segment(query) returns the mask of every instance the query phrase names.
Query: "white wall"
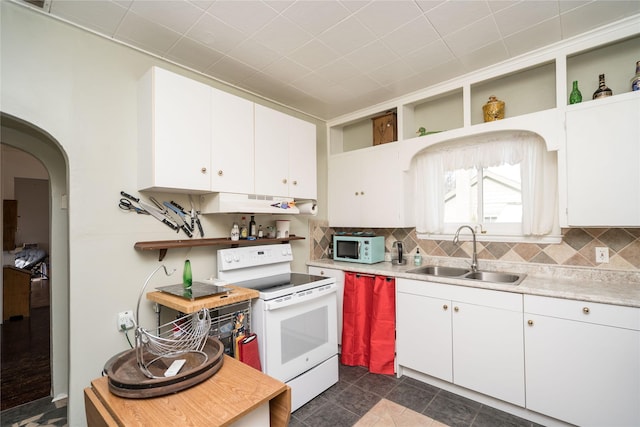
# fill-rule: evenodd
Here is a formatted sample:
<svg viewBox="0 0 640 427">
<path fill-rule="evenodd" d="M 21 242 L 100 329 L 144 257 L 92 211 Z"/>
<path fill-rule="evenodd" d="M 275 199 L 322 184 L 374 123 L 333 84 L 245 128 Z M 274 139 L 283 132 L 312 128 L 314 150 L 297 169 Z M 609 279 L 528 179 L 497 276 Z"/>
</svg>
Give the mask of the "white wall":
<svg viewBox="0 0 640 427">
<path fill-rule="evenodd" d="M 124 212 L 117 207 L 120 190 L 136 193 L 137 81 L 151 65 L 157 65 L 238 94 L 232 89 L 139 52 L 85 32 L 12 3 L 1 2 L 1 75 L 0 110 L 33 124 L 49 133 L 67 155 L 69 218 L 69 426 L 85 425 L 84 406 L 82 392 L 92 379 L 100 376 L 105 362 L 113 355 L 128 348 L 125 338 L 116 331 L 116 312 L 134 308 L 145 277 L 159 265 L 157 252 L 138 252 L 132 247 L 136 241 L 168 240 L 177 238 L 175 233 L 150 217 Z M 180 270 L 185 258 L 190 258 L 195 279 L 207 277 L 215 272 L 215 247 L 170 250 L 163 263 Z M 226 236 L 235 217 L 230 215 L 214 215 L 201 218 L 208 238 Z M 292 242 L 296 261 L 293 268 L 303 268 L 308 255 L 308 241 Z M 151 306 L 143 300 L 140 321 L 142 325 L 155 325 L 155 319 Z M 326 137 L 323 123 L 317 123 L 319 132 L 319 154 L 326 153 Z M 295 233 L 308 237 L 307 220 L 297 217 Z M 319 195 L 326 200 L 326 172 L 319 179 Z M 176 279 L 157 276 L 152 285 L 172 284 Z M 326 159 L 321 154 L 317 170 L 326 171 Z M 246 95 L 250 99 L 270 105 Z"/>
</svg>

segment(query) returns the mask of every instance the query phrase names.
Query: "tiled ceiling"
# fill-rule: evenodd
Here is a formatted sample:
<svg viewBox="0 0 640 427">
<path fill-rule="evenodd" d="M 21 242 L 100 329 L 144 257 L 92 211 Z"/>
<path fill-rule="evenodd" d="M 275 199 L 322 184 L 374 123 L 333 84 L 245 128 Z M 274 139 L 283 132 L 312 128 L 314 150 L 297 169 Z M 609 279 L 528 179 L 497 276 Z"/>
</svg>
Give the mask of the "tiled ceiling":
<svg viewBox="0 0 640 427">
<path fill-rule="evenodd" d="M 133 46 L 258 95 L 326 120 L 407 94 L 582 33 L 640 12 L 640 1 L 498 0 L 377 0 L 369 1 L 345 0 L 45 0 L 41 2 L 45 12 L 113 39 Z"/>
</svg>

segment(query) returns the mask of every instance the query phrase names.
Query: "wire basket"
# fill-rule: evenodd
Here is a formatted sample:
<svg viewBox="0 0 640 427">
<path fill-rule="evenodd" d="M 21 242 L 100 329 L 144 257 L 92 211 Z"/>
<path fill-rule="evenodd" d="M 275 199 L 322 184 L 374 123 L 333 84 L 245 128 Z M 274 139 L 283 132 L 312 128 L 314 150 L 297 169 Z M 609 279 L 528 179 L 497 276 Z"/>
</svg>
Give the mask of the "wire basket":
<svg viewBox="0 0 640 427">
<path fill-rule="evenodd" d="M 136 354 L 137 364 L 147 378 L 162 378 L 151 372 L 150 367 L 155 363 L 164 359 L 173 359 L 184 356 L 190 352 L 200 356 L 195 358 L 197 365 L 202 365 L 207 362 L 208 356 L 203 350 L 206 344 L 211 326 L 211 319 L 208 309 L 203 309 L 195 313 L 185 315 L 158 327 L 156 335 L 138 325 L 135 330 Z M 163 264 L 149 275 L 139 295 L 136 316 L 137 323 L 140 302 L 143 293 L 152 276 L 162 267 L 167 275 L 172 275 L 175 269 L 170 274 Z"/>
</svg>

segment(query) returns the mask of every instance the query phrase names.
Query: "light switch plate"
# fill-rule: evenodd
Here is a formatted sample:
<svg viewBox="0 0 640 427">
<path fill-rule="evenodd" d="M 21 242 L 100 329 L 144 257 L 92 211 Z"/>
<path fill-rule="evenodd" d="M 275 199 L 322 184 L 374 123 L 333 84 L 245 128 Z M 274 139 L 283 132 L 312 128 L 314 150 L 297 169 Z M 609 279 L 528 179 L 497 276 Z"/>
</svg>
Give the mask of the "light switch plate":
<svg viewBox="0 0 640 427">
<path fill-rule="evenodd" d="M 609 251 L 608 247 L 596 247 L 595 250 L 595 255 L 596 263 L 608 263 L 609 261 Z"/>
</svg>

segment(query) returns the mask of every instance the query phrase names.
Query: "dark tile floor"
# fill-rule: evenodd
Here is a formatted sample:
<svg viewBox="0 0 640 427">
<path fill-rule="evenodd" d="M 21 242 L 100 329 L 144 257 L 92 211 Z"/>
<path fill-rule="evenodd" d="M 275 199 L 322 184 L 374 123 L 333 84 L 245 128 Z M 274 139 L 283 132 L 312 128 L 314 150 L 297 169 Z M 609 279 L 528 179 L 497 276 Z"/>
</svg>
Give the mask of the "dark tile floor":
<svg viewBox="0 0 640 427">
<path fill-rule="evenodd" d="M 438 388 L 407 377 L 397 378 L 393 376 L 371 374 L 364 367 L 350 367 L 341 365 L 338 383 L 293 413 L 291 418 L 290 427 L 331 427 L 352 426 L 383 398 L 389 400 L 453 427 L 463 426 L 482 427 L 538 427 L 539 425 Z M 1 427 L 36 426 L 63 426 L 67 425 L 66 401 L 50 403 L 50 398 L 45 398 L 4 411 L 1 414 Z"/>
<path fill-rule="evenodd" d="M 0 413 L 0 427 L 35 427 L 39 426 L 56 427 L 62 427 L 67 426 L 67 399 L 51 402 L 51 397 L 46 397 L 28 403 L 5 410 Z"/>
<path fill-rule="evenodd" d="M 519 426 L 538 427 L 538 424 L 512 415 L 438 388 L 407 377 L 397 378 L 393 376 L 371 374 L 364 367 L 351 367 L 340 365 L 339 382 L 292 414 L 290 427 L 330 427 L 351 426 L 370 410 L 380 399 L 384 398 L 453 427 L 463 426 L 484 427 Z"/>
</svg>

